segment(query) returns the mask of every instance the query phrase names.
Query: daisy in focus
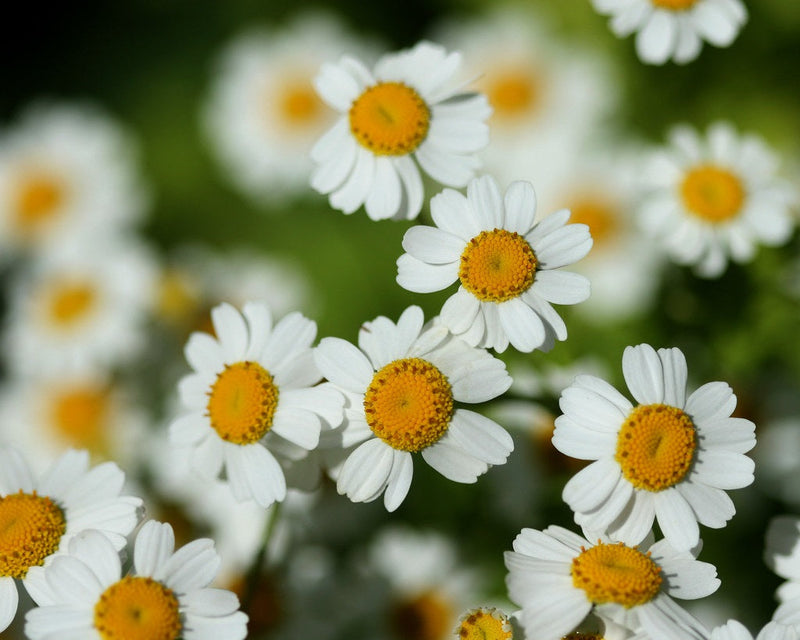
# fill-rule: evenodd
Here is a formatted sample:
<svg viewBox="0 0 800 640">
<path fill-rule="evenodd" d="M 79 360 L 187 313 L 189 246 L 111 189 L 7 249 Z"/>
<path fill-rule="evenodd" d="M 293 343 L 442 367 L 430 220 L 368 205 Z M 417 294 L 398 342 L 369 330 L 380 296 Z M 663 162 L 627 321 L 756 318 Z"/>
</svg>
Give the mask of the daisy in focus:
<svg viewBox="0 0 800 640">
<path fill-rule="evenodd" d="M 487 401 L 504 393 L 512 383 L 503 362 L 449 334 L 445 327 L 434 323 L 424 325 L 422 309 L 413 305 L 404 311 L 396 324 L 384 317 L 365 323 L 359 332 L 358 348 L 342 339 L 328 337 L 321 341 L 314 354 L 322 374 L 347 395 L 341 443 L 344 448 L 356 446 L 338 470 L 337 490 L 355 502 L 369 502 L 383 495 L 387 511 L 395 511 L 408 494 L 413 474 L 413 454 L 419 453 L 427 464 L 452 481 L 471 484 L 492 465 L 503 464 L 514 447 L 511 436 L 498 424 L 479 414 L 456 406 L 456 402 L 477 403 Z"/>
<path fill-rule="evenodd" d="M 611 16 L 610 27 L 614 34 L 622 38 L 636 32 L 635 48 L 638 56 L 644 63 L 660 65 L 670 60 L 683 65 L 697 58 L 705 40 L 716 47 L 727 47 L 732 43 L 747 20 L 747 10 L 741 0 L 592 0 L 593 7 L 600 13 Z"/>
<path fill-rule="evenodd" d="M 134 146 L 126 133 L 102 111 L 90 105 L 43 103 L 31 107 L 22 114 L 18 123 L 0 137 L 0 257 L 21 253 L 42 253 L 61 245 L 76 233 L 124 230 L 141 217 L 146 199 L 140 180 Z"/>
<path fill-rule="evenodd" d="M 58 637 L 145 640 L 202 640 L 213 637 L 228 640 L 241 640 L 247 636 L 247 616 L 239 610 L 239 599 L 230 591 L 208 587 L 215 577 L 220 561 L 211 539 L 197 539 L 175 551 L 174 531 L 169 525 L 150 520 L 141 527 L 133 544 L 133 565 L 129 574 L 123 575 L 119 553 L 103 536 L 89 530 L 71 541 L 68 555 L 57 558 L 47 574 L 36 573 L 39 606 L 26 614 L 25 634 L 32 640 L 47 640 Z"/>
<path fill-rule="evenodd" d="M 584 276 L 558 269 L 584 257 L 593 244 L 587 225 L 567 223 L 571 213 L 564 208 L 536 222 L 536 197 L 531 183 L 520 181 L 512 183 L 504 196 L 491 176 L 483 176 L 469 181 L 466 197 L 454 190 L 445 189 L 431 200 L 431 211 L 435 227 L 417 226 L 408 229 L 403 239 L 404 254 L 398 259 L 397 283 L 407 290 L 420 293 L 439 291 L 458 281 L 460 289 L 445 302 L 441 312 L 441 322 L 453 333 L 472 345 L 503 351 L 510 345 L 522 352 L 551 348 L 555 341 L 567 339 L 566 325 L 550 304 L 578 304 L 589 297 L 589 281 Z"/>
<path fill-rule="evenodd" d="M 669 148 L 654 152 L 646 164 L 642 183 L 643 195 L 639 216 L 644 231 L 655 239 L 678 264 L 693 265 L 699 276 L 717 277 L 726 269 L 728 259 L 744 264 L 752 259 L 758 244 L 774 246 L 786 243 L 795 225 L 790 208 L 798 201 L 795 191 L 777 175 L 779 160 L 760 138 L 754 135 L 739 135 L 728 123 L 718 122 L 709 127 L 704 137 L 686 125 L 671 129 Z"/>
<path fill-rule="evenodd" d="M 194 372 L 181 379 L 179 386 L 181 400 L 188 411 L 170 424 L 170 440 L 174 445 L 193 447 L 192 461 L 194 468 L 209 480 L 216 479 L 223 469 L 235 498 L 240 501 L 252 499 L 264 508 L 286 497 L 286 477 L 277 457 L 299 459 L 317 446 L 323 421 L 334 427 L 341 423 L 343 397 L 329 385 L 318 385 L 322 377 L 314 362 L 311 346 L 316 336 L 316 324 L 295 311 L 274 324 L 270 308 L 264 303 L 246 303 L 241 312 L 224 302 L 211 311 L 215 336 L 202 332 L 192 333 L 184 352 Z"/>
<path fill-rule="evenodd" d="M 126 537 L 137 525 L 142 502 L 139 498 L 119 495 L 126 477 L 115 463 L 107 462 L 90 469 L 87 451 L 68 450 L 36 478 L 20 452 L 15 447 L 0 447 L 0 632 L 7 628 L 16 614 L 19 596 L 15 580 L 21 580 L 34 601 L 39 602 L 39 592 L 30 580 L 36 571 L 48 569 L 56 555 L 65 553 L 70 540 L 87 529 L 95 529 L 115 553 L 125 545 Z"/>
<path fill-rule="evenodd" d="M 746 627 L 736 620 L 729 620 L 726 624 L 713 629 L 710 636 L 710 640 L 796 640 L 800 639 L 800 632 L 797 628 L 790 626 L 781 624 L 773 621 L 764 626 L 755 637 L 748 631 Z"/>
<path fill-rule="evenodd" d="M 645 538 L 656 519 L 666 540 L 678 550 L 694 549 L 699 541 L 699 524 L 713 528 L 723 528 L 736 510 L 725 490 L 747 487 L 753 482 L 754 461 L 744 454 L 755 446 L 754 424 L 747 419 L 730 417 L 736 406 L 736 397 L 725 382 L 708 382 L 686 397 L 687 367 L 683 353 L 677 348 L 655 350 L 647 344 L 626 347 L 621 361 L 624 378 L 637 406 L 606 382 L 594 376 L 581 375 L 562 393 L 559 403 L 564 415 L 558 416 L 552 442 L 559 451 L 574 458 L 594 461 L 571 478 L 561 494 L 586 532 L 607 533 L 615 539 L 635 545 Z"/>
<path fill-rule="evenodd" d="M 311 177 L 311 187 L 323 194 L 329 194 L 330 206 L 347 214 L 353 213 L 363 204 L 370 219 L 413 219 L 419 214 L 423 201 L 423 187 L 420 169 L 442 185 L 463 187 L 480 165 L 475 153 L 488 144 L 489 132 L 486 122 L 491 110 L 483 94 L 464 92 L 455 77 L 461 62 L 460 54 L 428 42 L 421 42 L 411 49 L 383 56 L 371 71 L 355 58 L 343 55 L 337 63 L 324 63 L 313 83 L 321 98 L 342 115 L 335 125 L 324 134 L 310 151 L 316 167 Z"/>
<path fill-rule="evenodd" d="M 315 92 L 312 81 L 320 66 L 327 60 L 336 59 L 348 50 L 358 49 L 358 40 L 354 34 L 347 33 L 333 14 L 305 14 L 280 29 L 249 30 L 239 35 L 225 47 L 219 58 L 209 95 L 203 111 L 203 124 L 214 153 L 226 171 L 228 177 L 244 193 L 266 204 L 305 192 L 313 165 L 307 153 L 313 144 L 334 122 L 334 116 Z"/>
<path fill-rule="evenodd" d="M 704 640 L 709 635 L 702 625 L 672 599 L 676 598 L 690 600 L 705 597 L 716 591 L 720 584 L 713 565 L 697 561 L 689 551 L 676 551 L 665 539 L 653 544 L 651 539 L 644 549 L 615 542 L 597 540 L 596 544 L 562 527 L 551 526 L 544 530 L 523 529 L 513 542 L 513 550 L 505 553 L 509 598 L 522 608 L 515 616 L 529 636 L 541 640 L 559 640 L 574 631 L 591 614 L 642 633 L 641 637 L 662 640 Z"/>
</svg>

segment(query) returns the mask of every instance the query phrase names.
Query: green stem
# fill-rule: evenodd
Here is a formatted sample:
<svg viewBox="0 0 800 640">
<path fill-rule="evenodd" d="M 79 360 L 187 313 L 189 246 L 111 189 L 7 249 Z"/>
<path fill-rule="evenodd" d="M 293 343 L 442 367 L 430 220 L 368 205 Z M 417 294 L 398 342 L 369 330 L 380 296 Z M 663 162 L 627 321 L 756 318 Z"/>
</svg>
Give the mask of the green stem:
<svg viewBox="0 0 800 640">
<path fill-rule="evenodd" d="M 258 586 L 259 581 L 267 553 L 268 546 L 274 531 L 281 507 L 281 502 L 275 502 L 270 510 L 270 513 L 265 523 L 264 531 L 261 544 L 247 572 L 245 588 L 242 598 L 241 605 L 241 611 L 248 612 Z"/>
</svg>

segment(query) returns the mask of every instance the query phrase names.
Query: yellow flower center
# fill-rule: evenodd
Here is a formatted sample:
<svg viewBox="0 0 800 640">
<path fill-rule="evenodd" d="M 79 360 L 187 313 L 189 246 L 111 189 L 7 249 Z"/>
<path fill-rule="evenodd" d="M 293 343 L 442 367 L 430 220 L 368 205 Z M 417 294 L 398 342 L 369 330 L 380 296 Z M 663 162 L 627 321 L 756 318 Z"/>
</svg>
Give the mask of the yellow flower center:
<svg viewBox="0 0 800 640">
<path fill-rule="evenodd" d="M 63 513 L 57 504 L 47 497 L 37 495 L 35 491 L 31 494 L 20 492 L 0 497 L 0 577 L 24 578 L 30 567 L 43 565 L 46 558 L 57 551 L 61 539 L 66 530 L 66 521 Z"/>
<path fill-rule="evenodd" d="M 655 7 L 669 10 L 678 11 L 686 10 L 692 7 L 698 0 L 650 0 Z"/>
<path fill-rule="evenodd" d="M 541 83 L 539 78 L 529 69 L 520 66 L 516 68 L 511 68 L 492 75 L 486 86 L 486 94 L 489 102 L 493 109 L 493 116 L 502 119 L 511 119 L 519 117 L 536 109 L 541 97 Z"/>
<path fill-rule="evenodd" d="M 271 428 L 275 411 L 277 407 L 279 392 L 269 372 L 256 362 L 245 361 L 225 366 L 224 370 L 219 374 L 210 391 L 207 409 L 211 424 L 221 438 L 229 442 L 242 445 L 258 442 Z"/>
<path fill-rule="evenodd" d="M 31 231 L 39 227 L 54 217 L 63 203 L 66 197 L 65 189 L 59 180 L 43 172 L 35 172 L 23 179 L 16 192 L 16 223 L 22 231 Z"/>
<path fill-rule="evenodd" d="M 149 577 L 127 576 L 108 587 L 100 597 L 94 608 L 94 626 L 103 640 L 176 640 L 180 637 L 182 629 L 178 599 L 170 589 Z"/>
<path fill-rule="evenodd" d="M 660 491 L 679 483 L 688 473 L 692 463 L 696 444 L 696 430 L 691 418 L 680 409 L 664 404 L 638 405 L 629 415 L 619 430 L 615 459 L 619 463 L 625 478 L 637 488 L 652 491 Z"/>
<path fill-rule="evenodd" d="M 310 81 L 288 80 L 281 89 L 278 99 L 279 111 L 282 121 L 291 126 L 301 128 L 317 121 L 323 112 L 323 104 L 314 89 Z"/>
<path fill-rule="evenodd" d="M 435 367 L 428 362 L 418 358 L 406 358 L 391 362 L 376 372 L 365 394 L 364 407 L 366 419 L 374 434 L 395 449 L 413 452 L 417 452 L 437 442 L 447 430 L 453 413 L 453 399 L 451 387 L 445 376 Z"/>
<path fill-rule="evenodd" d="M 428 592 L 411 599 L 398 603 L 391 613 L 391 626 L 398 640 L 444 640 L 450 637 L 451 629 L 453 622 L 453 611 L 451 605 L 439 595 L 432 592 Z"/>
<path fill-rule="evenodd" d="M 735 217 L 741 210 L 746 195 L 744 187 L 740 179 L 730 171 L 711 165 L 703 165 L 694 168 L 687 172 L 681 184 L 681 195 L 687 209 L 693 214 L 711 223 L 721 223 Z"/>
<path fill-rule="evenodd" d="M 364 147 L 377 155 L 399 156 L 408 154 L 416 150 L 426 137 L 430 126 L 430 110 L 427 104 L 415 90 L 401 82 L 385 82 L 370 87 L 353 102 L 349 112 L 350 128 L 357 141 Z"/>
<path fill-rule="evenodd" d="M 461 620 L 459 625 L 455 630 L 458 637 L 464 640 L 513 640 L 513 631 L 507 617 L 497 610 L 479 608 L 468 612 Z"/>
<path fill-rule="evenodd" d="M 632 547 L 628 547 L 622 543 L 610 544 L 600 543 L 583 551 L 572 560 L 571 573 L 574 587 L 584 590 L 589 600 L 595 604 L 616 603 L 629 608 L 649 602 L 659 593 L 662 582 L 661 569 L 649 556 Z"/>
<path fill-rule="evenodd" d="M 615 206 L 609 201 L 601 196 L 587 196 L 578 199 L 570 207 L 571 214 L 569 222 L 585 224 L 589 227 L 593 242 L 593 246 L 595 250 L 600 246 L 606 245 L 612 242 L 620 231 L 619 221 Z"/>
<path fill-rule="evenodd" d="M 48 314 L 51 324 L 62 327 L 71 327 L 87 317 L 94 308 L 97 301 L 97 294 L 94 286 L 87 282 L 75 281 L 77 282 L 57 282 L 51 289 L 48 302 Z"/>
<path fill-rule="evenodd" d="M 64 437 L 69 444 L 77 448 L 85 448 L 98 453 L 105 453 L 107 444 L 106 440 L 109 414 L 109 394 L 107 389 L 95 386 L 87 386 L 62 389 L 55 393 L 50 403 L 50 423 L 60 436 Z"/>
<path fill-rule="evenodd" d="M 483 231 L 477 236 L 471 239 L 462 253 L 460 262 L 459 277 L 464 288 L 482 301 L 489 302 L 503 302 L 519 296 L 530 287 L 534 280 L 537 264 L 536 256 L 527 241 L 520 234 L 502 229 L 495 229 L 491 231 Z"/>
</svg>

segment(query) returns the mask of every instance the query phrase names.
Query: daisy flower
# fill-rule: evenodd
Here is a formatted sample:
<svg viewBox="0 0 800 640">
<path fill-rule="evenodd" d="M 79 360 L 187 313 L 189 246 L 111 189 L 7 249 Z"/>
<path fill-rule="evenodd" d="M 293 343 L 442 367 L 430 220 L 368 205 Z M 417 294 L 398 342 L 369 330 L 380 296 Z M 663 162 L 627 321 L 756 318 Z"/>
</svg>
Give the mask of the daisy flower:
<svg viewBox="0 0 800 640">
<path fill-rule="evenodd" d="M 504 393 L 512 383 L 503 362 L 449 334 L 443 325 L 423 325 L 423 310 L 413 305 L 403 312 L 396 325 L 384 316 L 365 323 L 358 334 L 359 348 L 339 338 L 323 338 L 315 352 L 315 359 L 323 375 L 348 396 L 341 444 L 346 447 L 358 445 L 338 470 L 337 490 L 355 502 L 370 502 L 384 493 L 384 505 L 388 511 L 394 511 L 406 497 L 412 478 L 414 453 L 420 453 L 425 462 L 452 481 L 471 484 L 492 465 L 503 464 L 514 447 L 511 437 L 503 428 L 482 415 L 456 406 L 456 402 L 478 403 L 487 401 Z"/>
<path fill-rule="evenodd" d="M 709 127 L 704 138 L 688 126 L 676 126 L 670 133 L 670 148 L 655 152 L 646 163 L 642 185 L 643 197 L 639 215 L 643 229 L 665 247 L 668 254 L 679 264 L 694 265 L 697 272 L 704 277 L 717 277 L 725 270 L 728 258 L 740 263 L 752 260 L 757 244 L 780 245 L 790 238 L 794 224 L 790 209 L 797 200 L 795 191 L 777 175 L 778 159 L 759 137 L 752 135 L 739 135 L 728 123 L 718 122 Z"/>
<path fill-rule="evenodd" d="M 75 233 L 125 229 L 141 216 L 146 199 L 139 178 L 135 151 L 127 133 L 97 107 L 83 104 L 39 103 L 27 109 L 17 123 L 0 137 L 0 255 L 12 255 L 18 252 L 44 252 L 62 244 Z"/>
<path fill-rule="evenodd" d="M 796 640 L 800 639 L 800 631 L 796 628 L 778 623 L 773 621 L 769 623 L 754 637 L 742 624 L 735 620 L 729 620 L 726 624 L 713 629 L 710 636 L 710 640 Z"/>
<path fill-rule="evenodd" d="M 589 282 L 584 276 L 557 269 L 583 258 L 593 245 L 587 225 L 566 225 L 571 213 L 565 208 L 535 223 L 536 199 L 532 184 L 523 181 L 513 182 L 503 197 L 494 178 L 483 176 L 469 182 L 466 196 L 447 188 L 431 200 L 431 213 L 436 227 L 416 226 L 406 231 L 402 244 L 406 252 L 398 260 L 397 282 L 407 290 L 422 293 L 438 291 L 459 280 L 459 289 L 445 303 L 441 311 L 441 322 L 469 344 L 504 351 L 509 343 L 518 351 L 529 352 L 537 348 L 550 348 L 556 339 L 566 340 L 566 326 L 550 303 L 575 304 L 589 298 Z"/>
<path fill-rule="evenodd" d="M 784 624 L 800 627 L 800 518 L 793 516 L 777 516 L 772 519 L 767 527 L 764 558 L 767 565 L 779 576 L 787 580 L 779 586 L 776 593 L 780 605 L 773 615 L 773 619 Z"/>
<path fill-rule="evenodd" d="M 125 546 L 126 537 L 138 523 L 141 499 L 119 495 L 126 477 L 116 464 L 109 462 L 88 469 L 89 456 L 85 451 L 69 450 L 60 457 L 37 479 L 20 452 L 15 447 L 0 447 L 0 632 L 7 628 L 16 614 L 19 594 L 14 580 L 20 580 L 38 604 L 38 594 L 29 580 L 34 570 L 49 568 L 55 556 L 64 553 L 70 540 L 85 529 L 95 529 L 115 552 Z"/>
<path fill-rule="evenodd" d="M 193 467 L 208 479 L 216 479 L 223 468 L 235 498 L 241 502 L 251 498 L 263 507 L 286 498 L 286 478 L 276 455 L 299 459 L 318 445 L 322 420 L 336 427 L 342 420 L 343 397 L 329 385 L 315 386 L 323 378 L 313 361 L 311 345 L 316 335 L 316 324 L 295 311 L 274 324 L 270 309 L 265 303 L 244 304 L 242 314 L 226 302 L 211 311 L 215 337 L 203 332 L 193 332 L 184 350 L 193 371 L 179 382 L 180 397 L 188 412 L 174 420 L 170 426 L 170 441 L 177 446 L 193 446 Z"/>
<path fill-rule="evenodd" d="M 732 43 L 747 20 L 747 12 L 742 0 L 592 0 L 593 7 L 600 13 L 611 16 L 610 29 L 619 37 L 626 37 L 636 31 L 635 47 L 638 57 L 644 62 L 650 64 L 663 64 L 671 59 L 676 63 L 685 64 L 698 57 L 704 40 L 718 47 L 727 47 Z"/>
<path fill-rule="evenodd" d="M 37 573 L 35 579 L 41 605 L 26 614 L 25 634 L 33 640 L 52 640 L 63 637 L 94 639 L 116 638 L 158 640 L 202 640 L 206 638 L 243 639 L 247 636 L 247 616 L 239 610 L 239 599 L 230 591 L 207 587 L 215 577 L 220 561 L 211 539 L 197 539 L 176 550 L 173 531 L 170 525 L 151 520 L 141 527 L 133 544 L 133 565 L 129 574 L 123 575 L 119 553 L 104 537 L 93 531 L 85 532 L 71 541 L 68 555 L 57 558 L 48 573 Z"/>
<path fill-rule="evenodd" d="M 654 350 L 650 345 L 627 346 L 622 357 L 622 372 L 636 406 L 603 379 L 581 374 L 562 394 L 559 403 L 564 415 L 558 416 L 552 442 L 559 451 L 574 458 L 594 461 L 566 482 L 562 496 L 586 531 L 599 532 L 607 530 L 612 537 L 634 545 L 646 537 L 656 518 L 665 538 L 677 549 L 691 549 L 699 543 L 699 524 L 722 529 L 736 511 L 725 490 L 745 487 L 753 482 L 753 461 L 744 454 L 755 446 L 754 424 L 747 419 L 730 417 L 737 399 L 725 382 L 709 382 L 686 397 L 687 366 L 683 353 L 676 348 Z"/>
<path fill-rule="evenodd" d="M 306 14 L 279 29 L 250 29 L 238 35 L 226 45 L 218 59 L 208 98 L 203 110 L 203 125 L 212 150 L 230 178 L 242 192 L 264 203 L 301 193 L 307 188 L 309 174 L 314 167 L 307 153 L 313 144 L 333 123 L 335 117 L 315 92 L 312 80 L 321 65 L 358 46 L 356 35 L 347 33 L 336 18 L 329 14 Z"/>
<path fill-rule="evenodd" d="M 512 623 L 508 616 L 499 609 L 481 607 L 469 610 L 463 614 L 454 630 L 455 637 L 465 640 L 514 640 L 514 631 Z"/>
<path fill-rule="evenodd" d="M 448 186 L 463 187 L 480 165 L 475 153 L 488 144 L 488 127 L 485 122 L 491 112 L 484 95 L 464 92 L 453 80 L 461 62 L 460 54 L 428 42 L 421 42 L 411 49 L 383 56 L 371 71 L 353 57 L 343 55 L 337 63 L 324 63 L 313 83 L 321 98 L 343 116 L 324 134 L 311 150 L 311 157 L 317 166 L 311 176 L 311 186 L 320 193 L 328 194 L 331 207 L 350 214 L 363 204 L 370 219 L 413 219 L 420 213 L 423 200 L 423 187 L 419 167 L 436 181 Z"/>
<path fill-rule="evenodd" d="M 510 599 L 522 608 L 516 616 L 528 635 L 539 640 L 558 640 L 576 629 L 589 614 L 593 613 L 634 630 L 647 629 L 646 636 L 662 640 L 705 640 L 708 631 L 672 599 L 700 599 L 716 591 L 720 584 L 713 565 L 698 561 L 687 551 L 677 551 L 665 539 L 647 546 L 644 550 L 618 542 L 600 541 L 594 543 L 562 527 L 551 526 L 544 530 L 523 529 L 513 542 L 513 551 L 505 552 L 506 580 Z"/>
</svg>

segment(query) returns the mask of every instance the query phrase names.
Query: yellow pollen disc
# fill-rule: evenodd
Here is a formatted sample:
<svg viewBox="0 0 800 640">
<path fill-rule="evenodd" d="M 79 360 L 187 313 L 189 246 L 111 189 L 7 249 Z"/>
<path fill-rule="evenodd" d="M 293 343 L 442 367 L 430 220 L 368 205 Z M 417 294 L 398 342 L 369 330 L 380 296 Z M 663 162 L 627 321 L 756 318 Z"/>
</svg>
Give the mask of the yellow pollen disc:
<svg viewBox="0 0 800 640">
<path fill-rule="evenodd" d="M 486 86 L 486 94 L 489 102 L 493 109 L 493 116 L 504 119 L 512 119 L 535 110 L 539 102 L 541 89 L 539 80 L 529 69 L 517 68 L 494 74 Z"/>
<path fill-rule="evenodd" d="M 453 611 L 451 605 L 436 593 L 429 592 L 397 604 L 391 613 L 391 626 L 398 640 L 442 640 L 449 637 L 453 622 Z"/>
<path fill-rule="evenodd" d="M 613 204 L 601 197 L 587 197 L 576 200 L 569 208 L 571 212 L 570 223 L 582 223 L 588 226 L 594 243 L 592 248 L 597 248 L 613 241 L 619 231 L 619 224 L 618 215 Z"/>
<path fill-rule="evenodd" d="M 182 626 L 179 611 L 179 602 L 174 593 L 159 582 L 147 577 L 127 576 L 107 588 L 94 607 L 94 626 L 103 640 L 176 640 L 181 636 Z"/>
<path fill-rule="evenodd" d="M 461 620 L 455 631 L 457 636 L 463 640 L 513 640 L 513 631 L 507 617 L 497 610 L 480 608 L 468 612 Z"/>
<path fill-rule="evenodd" d="M 107 389 L 93 386 L 86 386 L 59 390 L 52 399 L 50 409 L 51 423 L 54 428 L 69 444 L 78 448 L 85 448 L 95 452 L 104 452 L 106 448 L 106 441 L 109 413 L 109 397 Z"/>
<path fill-rule="evenodd" d="M 698 0 L 650 0 L 655 7 L 669 10 L 678 11 L 686 10 L 692 7 Z"/>
<path fill-rule="evenodd" d="M 413 452 L 417 452 L 437 442 L 447 431 L 453 412 L 453 397 L 451 387 L 445 376 L 435 367 L 428 362 L 418 358 L 407 358 L 391 362 L 376 372 L 365 394 L 364 405 L 366 419 L 374 434 L 395 449 Z"/>
<path fill-rule="evenodd" d="M 287 82 L 278 97 L 279 107 L 282 121 L 294 127 L 301 127 L 317 121 L 323 112 L 323 104 L 309 81 L 303 82 L 293 80 Z"/>
<path fill-rule="evenodd" d="M 610 544 L 600 543 L 583 551 L 572 560 L 571 573 L 574 586 L 585 591 L 589 600 L 595 604 L 616 603 L 628 608 L 644 604 L 652 600 L 659 593 L 662 582 L 661 569 L 649 556 L 632 547 L 628 547 L 622 543 Z"/>
<path fill-rule="evenodd" d="M 34 173 L 23 180 L 17 191 L 16 198 L 16 220 L 19 227 L 24 230 L 32 230 L 46 222 L 56 215 L 65 198 L 65 190 L 62 184 L 56 179 L 44 173 Z"/>
<path fill-rule="evenodd" d="M 96 302 L 96 290 L 90 283 L 82 282 L 58 283 L 51 292 L 48 302 L 49 319 L 55 326 L 72 326 L 88 315 L 94 307 Z"/>
<path fill-rule="evenodd" d="M 652 491 L 660 491 L 676 484 L 685 477 L 691 466 L 696 446 L 696 430 L 691 418 L 680 409 L 664 404 L 638 405 L 629 415 L 619 430 L 615 457 L 625 478 L 637 488 Z"/>
<path fill-rule="evenodd" d="M 242 445 L 258 442 L 271 428 L 275 411 L 278 403 L 278 388 L 269 372 L 256 362 L 244 361 L 229 365 L 219 374 L 210 391 L 207 407 L 207 414 L 213 427 L 221 438 L 229 442 Z"/>
<path fill-rule="evenodd" d="M 745 197 L 745 191 L 741 181 L 738 177 L 728 170 L 710 165 L 703 165 L 692 169 L 686 174 L 681 185 L 681 195 L 685 206 L 693 214 L 711 223 L 722 223 L 735 217 L 740 213 Z"/>
<path fill-rule="evenodd" d="M 359 143 L 374 154 L 397 156 L 409 154 L 418 148 L 427 136 L 430 123 L 430 111 L 427 104 L 415 90 L 401 82 L 385 82 L 370 87 L 353 102 L 349 112 L 349 119 L 351 131 Z"/>
<path fill-rule="evenodd" d="M 62 510 L 50 498 L 37 495 L 35 491 L 31 494 L 21 492 L 0 497 L 0 577 L 24 578 L 31 566 L 42 566 L 46 558 L 55 552 L 66 529 L 66 521 Z"/>
<path fill-rule="evenodd" d="M 471 239 L 462 253 L 460 261 L 459 278 L 465 289 L 481 300 L 487 302 L 503 302 L 518 296 L 528 289 L 533 283 L 537 266 L 536 256 L 527 241 L 520 234 L 502 229 L 495 229 L 491 231 L 483 231 L 477 236 Z"/>
</svg>

